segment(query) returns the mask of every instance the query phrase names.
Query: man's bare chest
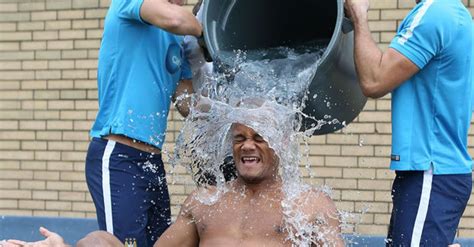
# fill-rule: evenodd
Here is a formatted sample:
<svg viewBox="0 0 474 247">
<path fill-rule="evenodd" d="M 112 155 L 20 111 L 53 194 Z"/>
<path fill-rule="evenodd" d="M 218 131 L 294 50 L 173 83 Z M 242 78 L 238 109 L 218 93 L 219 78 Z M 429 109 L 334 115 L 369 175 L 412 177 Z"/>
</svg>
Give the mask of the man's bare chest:
<svg viewBox="0 0 474 247">
<path fill-rule="evenodd" d="M 202 208 L 193 212 L 194 219 L 201 237 L 206 237 L 206 235 L 212 235 L 227 236 L 242 240 L 251 239 L 260 239 L 271 238 L 284 239 L 286 235 L 283 229 L 283 217 L 281 211 L 281 206 L 279 202 L 274 202 L 266 200 L 250 203 L 225 203 Z"/>
</svg>

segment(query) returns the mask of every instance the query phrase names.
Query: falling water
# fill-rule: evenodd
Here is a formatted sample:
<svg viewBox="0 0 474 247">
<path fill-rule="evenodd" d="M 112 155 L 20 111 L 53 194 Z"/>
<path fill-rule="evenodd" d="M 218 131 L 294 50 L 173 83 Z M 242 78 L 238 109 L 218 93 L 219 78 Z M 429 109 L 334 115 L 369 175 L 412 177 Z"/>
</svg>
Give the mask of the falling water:
<svg viewBox="0 0 474 247">
<path fill-rule="evenodd" d="M 185 166 L 193 175 L 196 182 L 203 184 L 210 183 L 209 176 L 217 188 L 212 192 L 203 190 L 195 196 L 199 201 L 208 205 L 214 204 L 228 189 L 225 179 L 220 167 L 228 157 L 232 156 L 232 144 L 230 130 L 232 123 L 240 123 L 252 128 L 264 138 L 279 157 L 280 174 L 282 178 L 284 198 L 281 203 L 284 217 L 285 227 L 288 232 L 288 239 L 296 246 L 309 246 L 317 241 L 325 242 L 325 247 L 334 245 L 325 241 L 324 235 L 329 233 L 322 232 L 304 217 L 302 213 L 295 209 L 294 201 L 303 193 L 315 188 L 302 183 L 299 167 L 304 158 L 299 149 L 301 140 L 307 140 L 315 130 L 328 123 L 325 119 L 313 119 L 319 124 L 301 133 L 302 118 L 309 117 L 303 114 L 304 102 L 309 84 L 316 73 L 319 59 L 324 52 L 324 48 L 312 45 L 295 48 L 274 48 L 269 50 L 248 52 L 236 51 L 235 63 L 232 67 L 219 65 L 217 69 L 220 72 L 205 82 L 201 92 L 194 96 L 196 106 L 192 107 L 190 115 L 186 120 L 177 140 L 175 152 L 171 160 L 173 166 Z M 325 187 L 319 190 L 325 193 L 330 191 Z M 259 60 L 248 59 L 259 56 Z"/>
</svg>

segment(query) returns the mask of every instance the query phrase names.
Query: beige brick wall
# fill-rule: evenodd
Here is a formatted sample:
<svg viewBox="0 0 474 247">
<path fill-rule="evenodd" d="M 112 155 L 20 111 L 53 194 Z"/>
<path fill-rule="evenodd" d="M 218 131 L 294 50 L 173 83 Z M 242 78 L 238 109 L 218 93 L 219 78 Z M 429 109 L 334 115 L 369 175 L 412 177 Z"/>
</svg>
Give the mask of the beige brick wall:
<svg viewBox="0 0 474 247">
<path fill-rule="evenodd" d="M 84 181 L 84 160 L 89 140 L 88 131 L 95 117 L 97 106 L 96 71 L 98 50 L 103 26 L 103 20 L 110 0 L 0 0 L 0 215 L 66 216 L 79 217 L 95 217 L 95 211 Z M 365 212 L 355 227 L 356 232 L 370 234 L 385 234 L 391 207 L 390 189 L 393 173 L 388 170 L 391 137 L 390 116 L 390 95 L 377 100 L 369 100 L 364 110 L 356 120 L 345 129 L 337 133 L 310 138 L 310 152 L 311 172 L 315 175 L 305 180 L 315 184 L 327 184 L 334 189 L 334 197 L 339 208 L 353 212 Z M 414 0 L 371 0 L 370 25 L 381 48 L 386 48 L 400 21 L 414 4 Z M 172 173 L 180 175 L 170 177 L 170 189 L 172 196 L 173 214 L 177 213 L 180 204 L 194 187 L 184 168 L 177 168 Z M 474 237 L 474 199 L 473 195 L 460 224 L 459 235 L 463 237 Z M 171 155 L 174 146 L 173 142 L 182 124 L 182 120 L 175 111 L 169 117 L 169 132 L 164 150 Z M 470 153 L 474 155 L 474 140 L 472 131 L 469 140 Z M 463 0 L 470 10 L 474 14 L 474 0 Z"/>
</svg>

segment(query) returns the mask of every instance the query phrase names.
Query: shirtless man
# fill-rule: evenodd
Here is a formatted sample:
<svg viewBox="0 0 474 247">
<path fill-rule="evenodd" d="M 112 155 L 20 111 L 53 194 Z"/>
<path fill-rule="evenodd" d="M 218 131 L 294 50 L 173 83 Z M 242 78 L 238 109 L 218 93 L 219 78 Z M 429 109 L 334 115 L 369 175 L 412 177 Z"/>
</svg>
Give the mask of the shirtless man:
<svg viewBox="0 0 474 247">
<path fill-rule="evenodd" d="M 228 192 L 223 194 L 215 204 L 206 205 L 197 199 L 207 192 L 202 188 L 195 191 L 186 199 L 176 221 L 159 239 L 155 245 L 160 247 L 179 246 L 292 246 L 292 242 L 288 238 L 288 228 L 285 227 L 282 204 L 283 196 L 282 181 L 278 173 L 278 157 L 263 138 L 251 128 L 241 124 L 232 124 L 233 155 L 238 173 L 238 178 L 227 184 Z M 325 193 L 315 190 L 307 190 L 292 202 L 293 207 L 304 215 L 309 227 L 319 236 L 310 236 L 315 240 L 312 246 L 345 246 L 340 234 L 339 221 L 334 203 Z M 77 246 L 125 246 L 121 242 L 108 232 L 98 231 L 90 234 L 80 241 Z M 54 240 L 49 237 L 41 242 Z M 60 237 L 55 234 L 48 234 L 56 238 Z"/>
<path fill-rule="evenodd" d="M 284 228 L 284 221 L 281 204 L 283 199 L 282 182 L 278 174 L 278 158 L 265 140 L 251 128 L 241 124 L 234 124 L 232 128 L 233 146 L 233 154 L 238 174 L 237 179 L 228 184 L 229 192 L 222 195 L 219 201 L 211 205 L 205 205 L 195 198 L 199 190 L 188 196 L 175 223 L 161 236 L 157 243 L 158 246 L 207 246 L 291 246 L 291 242 L 287 240 L 288 235 Z M 314 227 L 322 232 L 331 233 L 324 237 L 324 242 L 330 246 L 344 246 L 340 233 L 339 222 L 335 206 L 331 199 L 325 194 L 316 190 L 305 192 L 301 199 L 294 203 L 309 220 Z"/>
</svg>

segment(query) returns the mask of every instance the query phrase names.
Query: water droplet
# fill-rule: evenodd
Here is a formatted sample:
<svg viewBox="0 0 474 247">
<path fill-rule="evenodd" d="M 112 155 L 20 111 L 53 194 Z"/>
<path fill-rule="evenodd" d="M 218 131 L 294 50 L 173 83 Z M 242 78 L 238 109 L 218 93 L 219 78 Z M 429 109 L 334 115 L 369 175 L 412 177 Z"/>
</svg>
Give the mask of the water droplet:
<svg viewBox="0 0 474 247">
<path fill-rule="evenodd" d="M 359 140 L 359 145 L 361 148 L 364 144 L 364 138 L 360 137 Z"/>
</svg>

